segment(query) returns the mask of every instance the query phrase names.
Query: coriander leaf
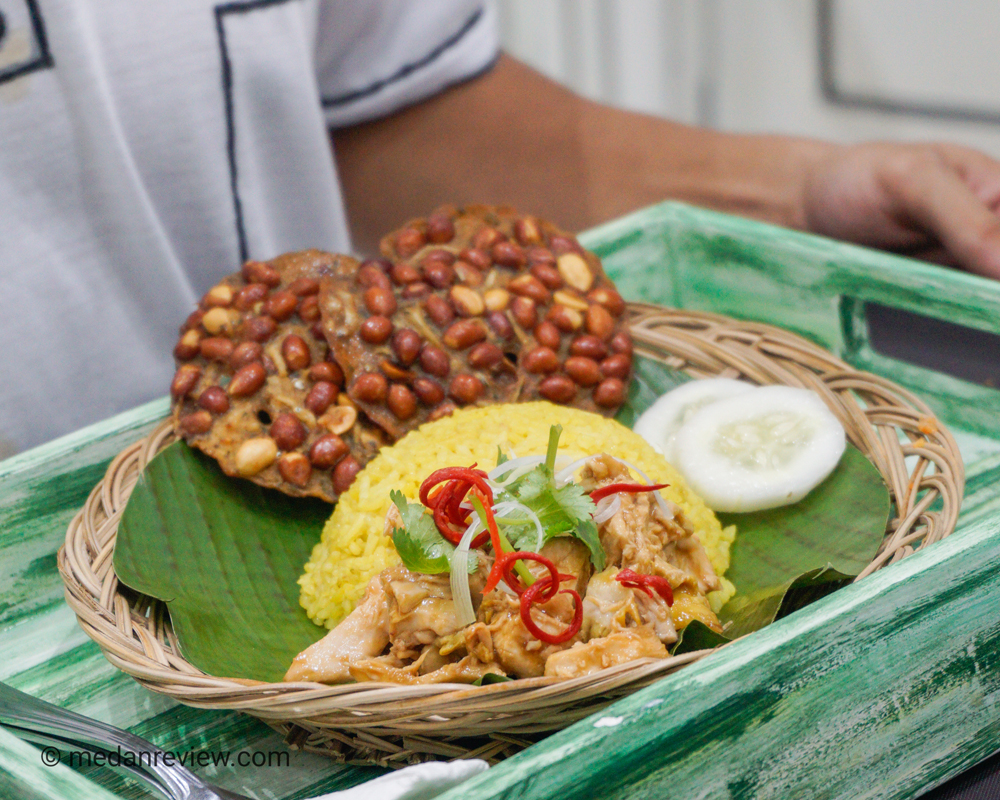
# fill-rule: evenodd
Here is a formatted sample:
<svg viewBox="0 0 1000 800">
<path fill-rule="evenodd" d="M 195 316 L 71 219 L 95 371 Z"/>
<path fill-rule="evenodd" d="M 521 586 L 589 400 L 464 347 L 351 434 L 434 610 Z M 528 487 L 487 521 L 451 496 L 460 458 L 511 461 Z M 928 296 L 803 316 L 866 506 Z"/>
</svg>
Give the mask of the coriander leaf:
<svg viewBox="0 0 1000 800">
<path fill-rule="evenodd" d="M 603 569 L 605 558 L 592 517 L 594 509 L 594 503 L 583 489 L 573 482 L 556 489 L 553 473 L 546 465 L 540 464 L 508 487 L 504 493 L 521 503 L 537 515 L 543 529 L 543 543 L 558 535 L 576 535 L 590 548 L 592 562 L 598 570 Z M 537 529 L 532 520 L 522 522 L 508 522 L 503 530 L 517 549 L 536 551 L 538 547 Z M 517 517 L 516 511 L 507 515 L 507 521 Z"/>
<path fill-rule="evenodd" d="M 497 451 L 497 461 L 496 466 L 498 467 L 510 460 L 503 452 L 500 446 L 498 444 Z"/>
<path fill-rule="evenodd" d="M 419 503 L 409 503 L 401 491 L 393 490 L 389 496 L 399 511 L 404 527 L 395 527 L 392 534 L 393 544 L 403 563 L 409 570 L 426 574 L 450 572 L 452 555 L 456 548 L 441 535 L 433 521 L 423 505 Z M 469 571 L 473 573 L 478 566 L 478 558 L 470 557 Z"/>
<path fill-rule="evenodd" d="M 606 563 L 606 555 L 600 540 L 596 523 L 592 519 L 588 519 L 577 524 L 575 535 L 590 549 L 591 560 L 594 565 L 595 571 L 600 572 L 604 570 Z"/>
</svg>

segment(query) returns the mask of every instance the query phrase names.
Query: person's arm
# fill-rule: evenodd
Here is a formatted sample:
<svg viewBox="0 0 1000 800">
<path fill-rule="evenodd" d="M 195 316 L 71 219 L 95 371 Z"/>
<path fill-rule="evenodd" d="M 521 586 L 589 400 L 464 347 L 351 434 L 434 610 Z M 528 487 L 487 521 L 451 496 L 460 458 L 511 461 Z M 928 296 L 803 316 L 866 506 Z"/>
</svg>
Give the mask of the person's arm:
<svg viewBox="0 0 1000 800">
<path fill-rule="evenodd" d="M 979 153 L 954 146 L 873 144 L 848 147 L 804 138 L 724 134 L 603 106 L 582 98 L 509 57 L 502 55 L 493 70 L 389 118 L 333 132 L 334 147 L 356 248 L 373 253 L 379 236 L 410 218 L 420 216 L 441 203 L 503 203 L 537 214 L 575 231 L 664 199 L 675 199 L 861 243 L 942 259 L 942 246 L 951 259 L 972 270 L 1000 278 L 1000 222 L 993 210 L 1000 204 L 1000 164 Z"/>
</svg>

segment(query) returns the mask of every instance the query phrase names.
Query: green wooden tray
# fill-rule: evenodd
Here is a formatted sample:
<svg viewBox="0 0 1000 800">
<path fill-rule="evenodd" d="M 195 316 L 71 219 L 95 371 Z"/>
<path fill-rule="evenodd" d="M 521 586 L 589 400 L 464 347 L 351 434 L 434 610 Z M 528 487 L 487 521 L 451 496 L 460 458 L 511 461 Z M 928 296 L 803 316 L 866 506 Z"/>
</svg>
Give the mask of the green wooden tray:
<svg viewBox="0 0 1000 800">
<path fill-rule="evenodd" d="M 860 368 L 882 374 L 918 392 L 953 429 L 966 461 L 967 493 L 958 530 L 947 539 L 720 651 L 548 739 L 449 794 L 448 798 L 818 798 L 913 798 L 1000 749 L 1000 656 L 998 650 L 1000 583 L 993 578 L 1000 564 L 1000 416 L 1000 392 L 881 355 L 871 347 L 864 305 L 872 302 L 992 333 L 1000 333 L 1000 284 L 847 245 L 676 204 L 663 204 L 590 231 L 582 239 L 600 254 L 626 297 L 770 322 L 802 333 Z M 113 668 L 81 630 L 64 601 L 54 558 L 67 524 L 114 454 L 150 429 L 167 409 L 162 399 L 0 463 L 0 679 L 61 705 L 127 728 L 169 750 L 264 757 L 288 749 L 264 724 L 241 714 L 190 709 L 146 691 Z M 139 785 L 102 767 L 81 771 L 43 765 L 38 751 L 0 731 L 0 798 L 150 798 Z M 215 782 L 252 796 L 291 800 L 351 786 L 380 774 L 381 770 L 334 764 L 320 757 L 296 752 L 268 767 L 206 766 L 195 770 Z"/>
</svg>

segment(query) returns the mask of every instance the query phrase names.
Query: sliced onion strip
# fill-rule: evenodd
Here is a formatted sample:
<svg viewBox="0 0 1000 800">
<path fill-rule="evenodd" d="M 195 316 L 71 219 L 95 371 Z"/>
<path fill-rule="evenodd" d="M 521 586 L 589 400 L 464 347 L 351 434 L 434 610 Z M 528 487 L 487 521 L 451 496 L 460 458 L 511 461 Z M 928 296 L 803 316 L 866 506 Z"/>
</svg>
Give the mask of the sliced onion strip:
<svg viewBox="0 0 1000 800">
<path fill-rule="evenodd" d="M 476 517 L 463 534 L 461 539 L 454 552 L 451 561 L 450 584 L 456 612 L 457 622 L 461 628 L 473 624 L 476 620 L 476 615 L 472 603 L 469 581 L 468 568 L 471 542 L 478 531 L 483 530 L 481 521 Z"/>
<path fill-rule="evenodd" d="M 614 494 L 601 500 L 597 505 L 593 517 L 595 524 L 600 525 L 607 521 L 619 511 L 621 507 L 621 500 L 620 495 Z"/>
</svg>

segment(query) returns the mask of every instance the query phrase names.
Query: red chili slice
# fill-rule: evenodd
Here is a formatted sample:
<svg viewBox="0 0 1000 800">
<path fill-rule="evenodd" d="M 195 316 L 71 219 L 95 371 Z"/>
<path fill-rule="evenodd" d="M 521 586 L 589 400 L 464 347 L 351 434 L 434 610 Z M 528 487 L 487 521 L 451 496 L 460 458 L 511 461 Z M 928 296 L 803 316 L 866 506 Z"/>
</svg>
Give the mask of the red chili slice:
<svg viewBox="0 0 1000 800">
<path fill-rule="evenodd" d="M 498 569 L 503 579 L 517 595 L 522 595 L 529 587 L 524 585 L 515 570 L 515 566 L 518 561 L 535 561 L 547 569 L 549 574 L 537 579 L 546 581 L 549 589 L 545 591 L 538 598 L 540 602 L 546 602 L 552 599 L 558 591 L 559 581 L 573 579 L 574 575 L 565 575 L 558 573 L 557 568 L 551 560 L 537 553 L 529 551 L 502 552 L 493 568 Z M 498 561 L 499 567 L 495 566 Z"/>
<path fill-rule="evenodd" d="M 654 591 L 662 597 L 668 605 L 673 605 L 673 590 L 668 580 L 661 576 L 637 573 L 630 568 L 621 569 L 614 578 L 625 587 L 641 590 L 651 597 Z"/>
<path fill-rule="evenodd" d="M 474 487 L 484 498 L 484 507 L 491 508 L 493 501 L 492 491 L 486 481 L 486 473 L 475 468 L 475 464 L 471 467 L 448 467 L 434 471 L 420 486 L 420 501 L 431 510 L 436 525 L 443 536 L 453 544 L 458 545 L 467 527 L 471 512 L 467 509 L 462 509 L 461 505 L 469 491 Z M 490 537 L 486 531 L 471 540 L 470 548 L 482 547 Z M 437 490 L 431 494 L 432 490 L 440 486 Z"/>
<path fill-rule="evenodd" d="M 615 483 L 597 489 L 590 493 L 591 500 L 596 503 L 608 496 L 618 493 L 636 493 L 656 491 L 668 486 L 669 484 L 662 484 L 648 485 L 624 483 Z"/>
<path fill-rule="evenodd" d="M 559 634 L 550 634 L 540 628 L 531 617 L 531 606 L 538 601 L 552 584 L 551 576 L 545 576 L 526 588 L 520 598 L 520 613 L 522 621 L 529 632 L 540 640 L 550 644 L 559 644 L 570 640 L 577 634 L 582 625 L 583 615 L 582 600 L 579 594 L 573 589 L 561 589 L 557 593 L 568 593 L 573 597 L 575 604 L 574 617 L 569 626 Z"/>
</svg>

